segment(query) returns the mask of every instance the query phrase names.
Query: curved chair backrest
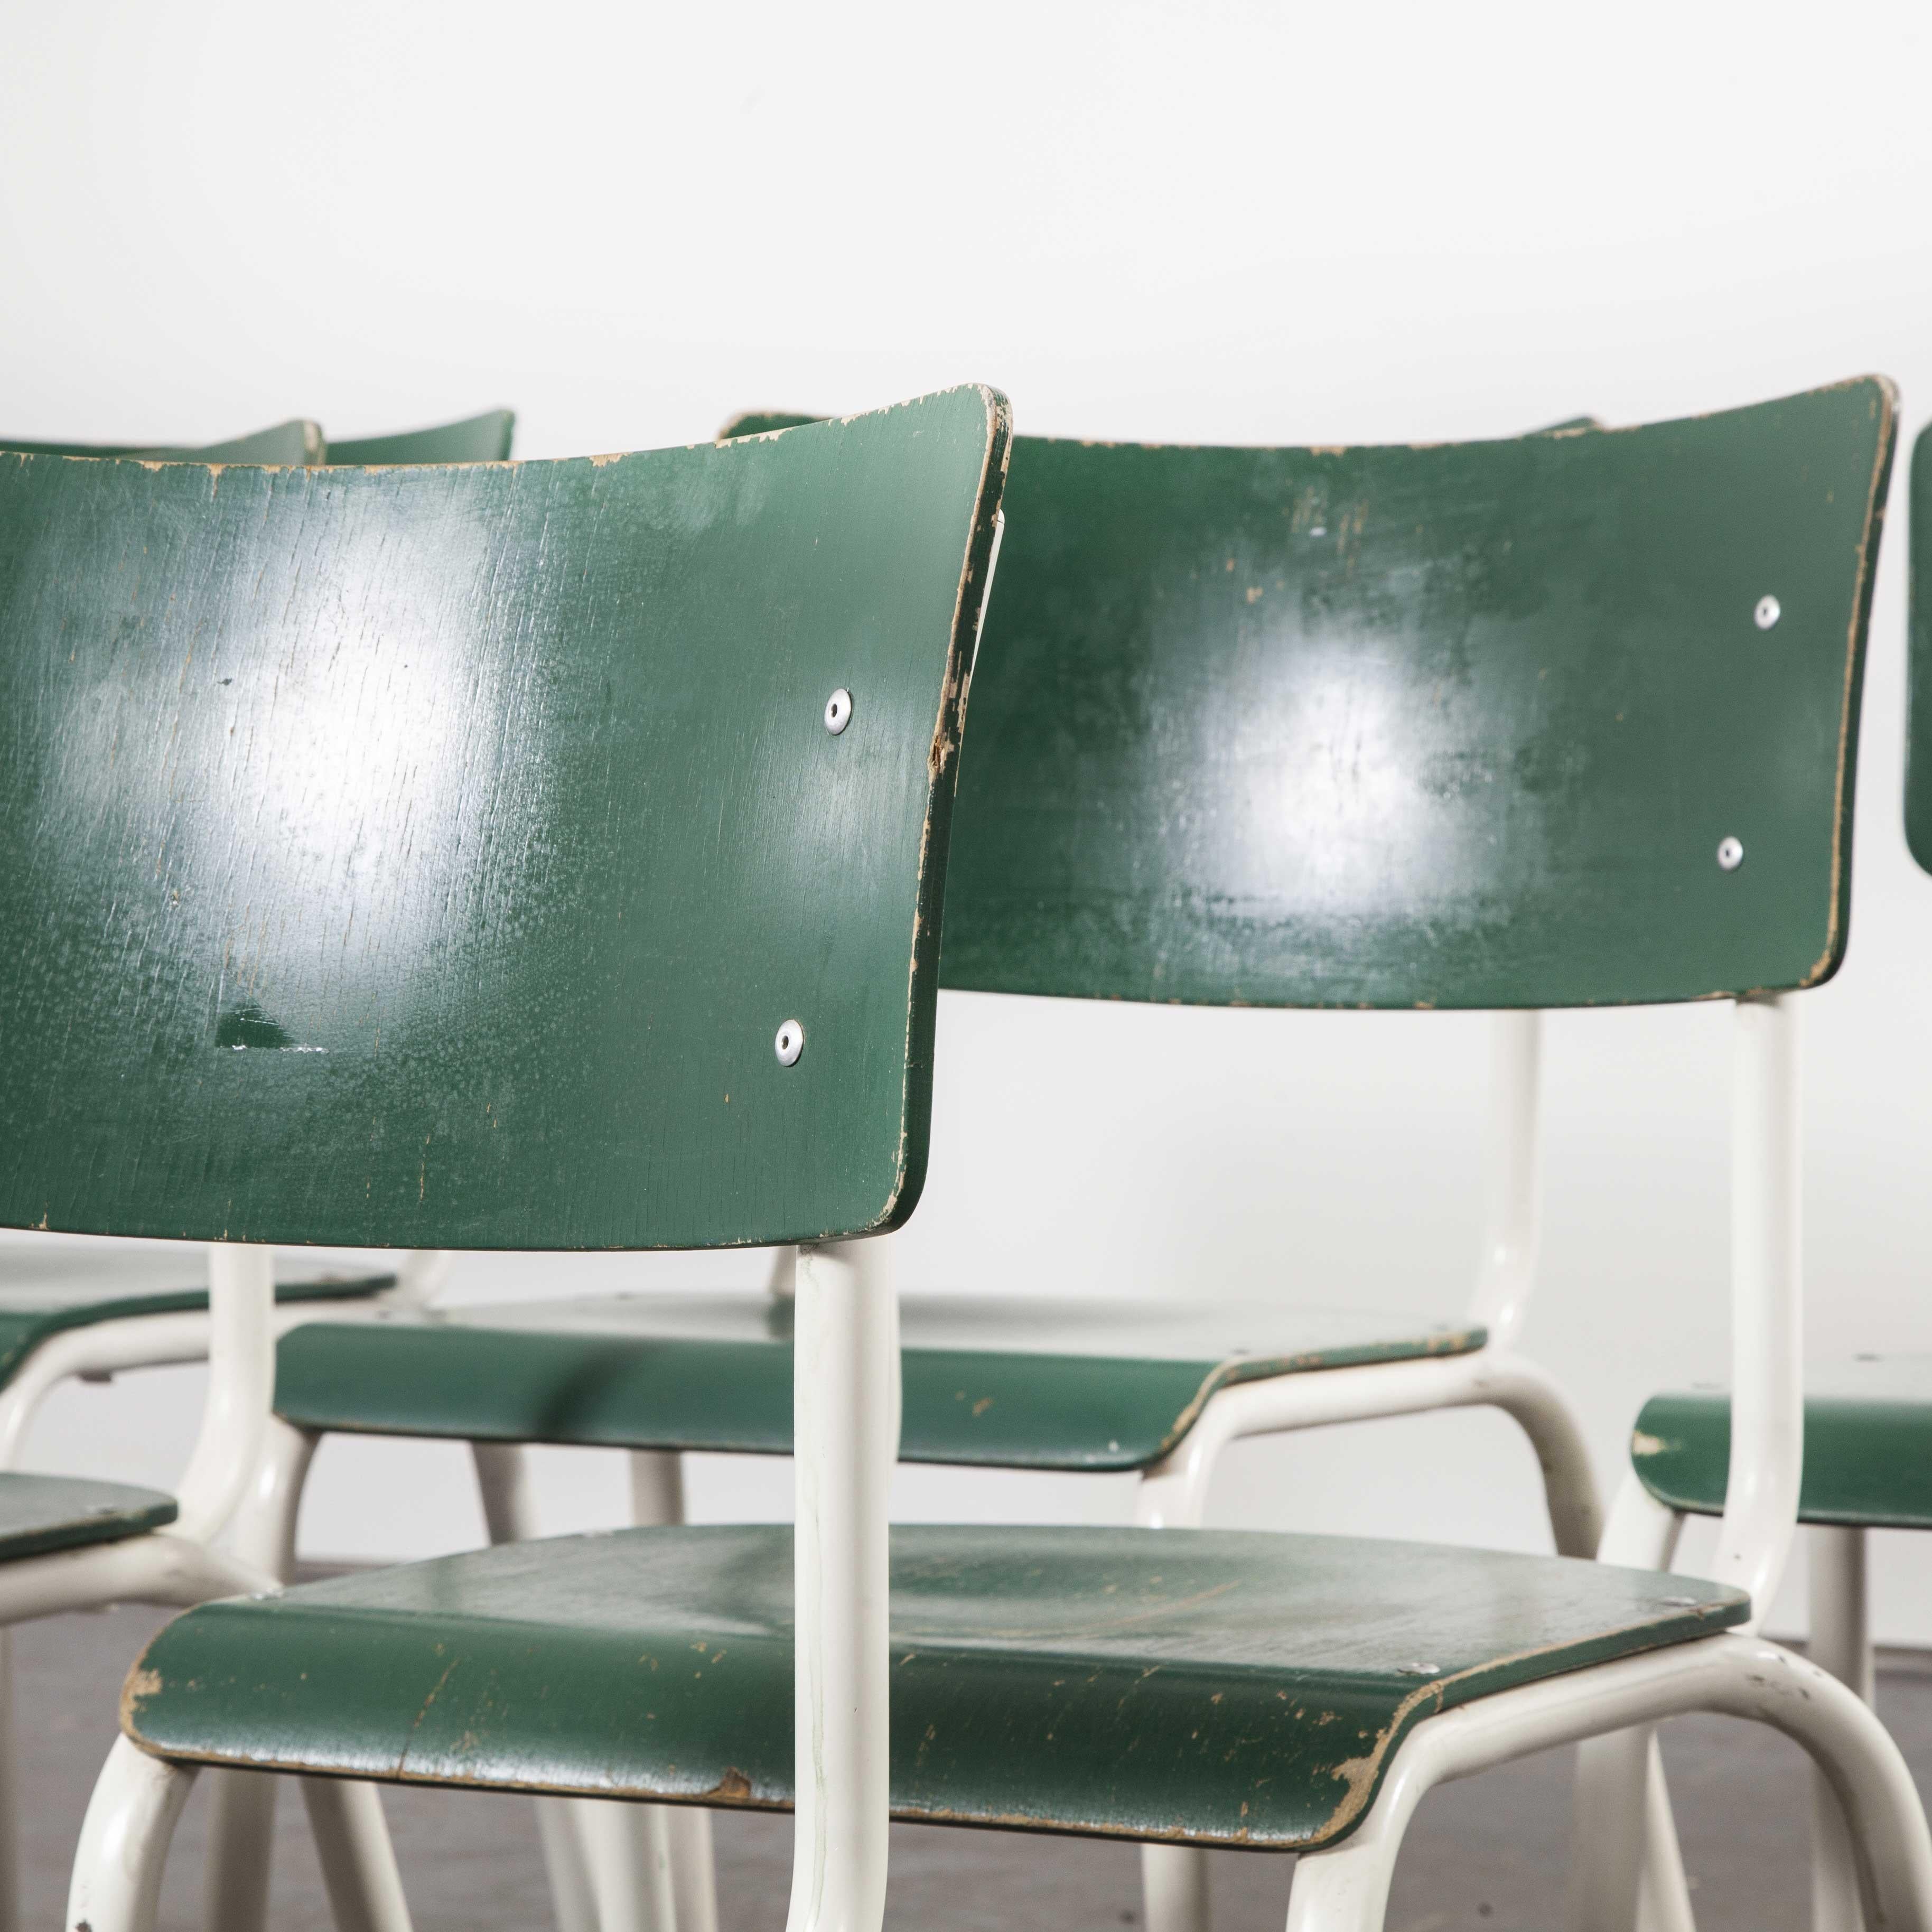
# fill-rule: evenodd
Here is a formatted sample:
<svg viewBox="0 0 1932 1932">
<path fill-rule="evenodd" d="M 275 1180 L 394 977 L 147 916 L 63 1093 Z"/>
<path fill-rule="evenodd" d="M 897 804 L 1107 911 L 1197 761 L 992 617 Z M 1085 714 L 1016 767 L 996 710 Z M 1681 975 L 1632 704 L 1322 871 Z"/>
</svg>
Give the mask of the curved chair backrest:
<svg viewBox="0 0 1932 1932">
<path fill-rule="evenodd" d="M 178 460 L 250 464 L 299 466 L 324 461 L 324 439 L 320 427 L 312 421 L 298 418 L 226 442 L 190 448 L 53 443 L 0 440 L 0 452 L 94 458 L 137 457 L 152 460 Z"/>
<path fill-rule="evenodd" d="M 1501 1007 L 1673 1000 L 1815 985 L 1836 970 L 1845 945 L 1858 706 L 1873 565 L 1892 445 L 1892 392 L 1874 378 L 1697 419 L 1462 445 L 1310 449 L 1136 446 L 1017 438 L 998 580 L 979 655 L 950 866 L 944 983 L 1009 992 L 1223 1004 Z M 731 424 L 739 435 L 777 425 L 764 416 Z"/>
<path fill-rule="evenodd" d="M 923 1176 L 942 879 L 964 676 L 986 576 L 1006 446 L 1003 400 L 971 387 L 778 440 L 563 462 L 414 468 L 266 470 L 0 456 L 1 763 L 0 1224 L 182 1238 L 431 1247 L 679 1246 L 825 1238 L 890 1227 L 911 1211 Z M 774 1036 L 802 1022 L 804 1051 L 782 1064 Z M 846 728 L 827 730 L 828 695 L 851 696 Z"/>
<path fill-rule="evenodd" d="M 500 409 L 457 422 L 417 430 L 328 442 L 326 460 L 330 464 L 361 466 L 500 461 L 511 456 L 515 418 L 513 412 Z"/>
<path fill-rule="evenodd" d="M 1916 440 L 1912 459 L 1910 495 L 1910 606 L 1908 668 L 1909 692 L 1904 820 L 1910 849 L 1921 868 L 1932 873 L 1932 425 Z"/>
</svg>

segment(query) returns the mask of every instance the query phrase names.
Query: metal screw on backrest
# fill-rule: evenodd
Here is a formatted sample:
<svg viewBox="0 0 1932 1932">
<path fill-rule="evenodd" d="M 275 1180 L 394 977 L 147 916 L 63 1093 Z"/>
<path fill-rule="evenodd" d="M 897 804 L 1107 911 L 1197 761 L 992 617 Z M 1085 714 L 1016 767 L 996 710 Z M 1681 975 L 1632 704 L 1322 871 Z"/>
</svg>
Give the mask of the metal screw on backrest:
<svg viewBox="0 0 1932 1932">
<path fill-rule="evenodd" d="M 824 710 L 824 721 L 826 730 L 834 736 L 842 734 L 850 722 L 852 712 L 852 700 L 850 691 L 842 686 L 834 691 L 826 701 Z"/>
<path fill-rule="evenodd" d="M 1754 609 L 1754 621 L 1760 630 L 1768 630 L 1777 623 L 1781 614 L 1781 607 L 1776 596 L 1768 594 L 1760 599 Z"/>
<path fill-rule="evenodd" d="M 1735 871 L 1742 865 L 1744 857 L 1744 849 L 1741 841 L 1735 836 L 1726 836 L 1721 840 L 1717 849 L 1717 861 L 1721 868 L 1727 872 Z"/>
<path fill-rule="evenodd" d="M 801 1023 L 795 1019 L 788 1019 L 780 1025 L 775 1038 L 774 1051 L 781 1066 L 790 1066 L 796 1064 L 802 1053 L 804 1043 L 804 1031 Z"/>
</svg>

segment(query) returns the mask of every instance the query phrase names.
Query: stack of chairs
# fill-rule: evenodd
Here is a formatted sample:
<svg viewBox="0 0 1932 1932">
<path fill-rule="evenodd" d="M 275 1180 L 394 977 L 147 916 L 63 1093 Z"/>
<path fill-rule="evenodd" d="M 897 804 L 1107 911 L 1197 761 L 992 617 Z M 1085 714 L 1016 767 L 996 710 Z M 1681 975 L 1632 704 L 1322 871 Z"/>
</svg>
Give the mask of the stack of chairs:
<svg viewBox="0 0 1932 1932">
<path fill-rule="evenodd" d="M 117 1499 L 116 1539 L 0 1568 L 0 1618 L 61 1564 L 128 1568 L 166 1545 L 186 1610 L 136 1660 L 76 1857 L 69 1923 L 104 1932 L 150 1924 L 172 1822 L 201 1770 L 219 1775 L 211 1918 L 238 1928 L 266 1916 L 268 1810 L 282 1777 L 299 1780 L 340 1924 L 408 1924 L 378 1786 L 422 1782 L 536 1796 L 562 1932 L 710 1932 L 710 1810 L 795 1806 L 794 1931 L 877 1932 L 891 1818 L 1114 1837 L 1141 1844 L 1150 1926 L 1200 1932 L 1214 1847 L 1295 1852 L 1290 1928 L 1378 1926 L 1407 1820 L 1434 1784 L 1564 1742 L 1582 1744 L 1570 1913 L 1580 1928 L 1689 1922 L 1654 1726 L 1684 1711 L 1726 1711 L 1795 1737 L 1819 1766 L 1819 1922 L 1932 1928 L 1932 1837 L 1900 1751 L 1871 1710 L 1862 1626 L 1803 1658 L 1760 1633 L 1799 1526 L 1904 1520 L 1856 1472 L 1909 1454 L 1909 1397 L 1832 1396 L 1842 1482 L 1812 1458 L 1800 1342 L 1798 1012 L 1846 951 L 1860 686 L 1895 426 L 1891 386 L 1870 378 L 1688 421 L 1421 448 L 1162 449 L 1012 437 L 1001 396 L 971 386 L 838 421 L 753 416 L 692 448 L 509 466 L 377 439 L 344 467 L 0 458 L 4 705 L 27 752 L 0 781 L 20 943 L 0 968 L 9 1079 L 0 1225 L 209 1244 L 210 1406 L 181 1498 Z M 924 1182 L 938 988 L 1246 1007 L 1478 1008 L 1495 1014 L 1484 1243 L 1467 1306 L 1430 1321 L 1196 1293 L 1147 1304 L 1027 1293 L 898 1301 L 890 1244 Z M 1574 1410 L 1518 1342 L 1537 1268 L 1540 1012 L 1717 998 L 1736 1007 L 1730 1388 L 1651 1405 L 1607 1524 Z M 1478 1403 L 1502 1408 L 1537 1450 L 1556 1556 L 1199 1527 L 1217 1454 L 1235 1437 Z M 316 1442 L 340 1430 L 470 1442 L 494 1546 L 432 1562 L 296 1584 L 294 1515 Z M 434 1292 L 462 1250 L 772 1248 L 767 1292 L 445 1307 Z M 1138 1474 L 1132 1528 L 886 1527 L 896 1460 Z M 524 1448 L 552 1442 L 631 1452 L 634 1526 L 536 1544 Z M 794 1525 L 686 1526 L 679 1457 L 692 1450 L 795 1455 Z M 275 1303 L 272 1246 L 394 1248 L 410 1259 L 329 1312 Z M 1723 1518 L 1708 1576 L 1671 1573 L 1676 1523 L 1697 1509 Z"/>
</svg>

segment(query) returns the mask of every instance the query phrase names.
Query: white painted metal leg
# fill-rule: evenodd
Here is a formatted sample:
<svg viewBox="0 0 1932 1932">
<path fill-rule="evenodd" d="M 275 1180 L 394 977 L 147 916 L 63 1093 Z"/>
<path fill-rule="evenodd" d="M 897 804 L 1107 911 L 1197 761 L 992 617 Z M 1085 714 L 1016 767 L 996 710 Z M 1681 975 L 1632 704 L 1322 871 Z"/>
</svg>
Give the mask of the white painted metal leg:
<svg viewBox="0 0 1932 1932">
<path fill-rule="evenodd" d="M 1802 1309 L 1798 1006 L 1782 996 L 1743 999 L 1736 1003 L 1732 1142 L 1732 1430 L 1726 1500 L 1711 1576 L 1748 1590 L 1752 1599 L 1754 1630 L 1774 1600 L 1796 1531 L 1803 1454 Z"/>
<path fill-rule="evenodd" d="M 1211 1922 L 1210 1870 L 1208 1853 L 1200 1847 L 1166 1844 L 1143 1844 L 1141 1847 L 1141 1868 L 1144 1922 L 1149 1932 L 1208 1932 Z"/>
<path fill-rule="evenodd" d="M 152 1932 L 168 1847 L 195 1774 L 192 1767 L 174 1765 L 147 1755 L 124 1738 L 117 1739 L 94 1787 L 83 1824 L 70 1887 L 66 1922 L 68 1932 Z"/>
<path fill-rule="evenodd" d="M 676 1932 L 676 1920 L 665 1808 L 605 1801 L 568 1801 L 577 1826 L 594 1895 L 602 1932 Z"/>
<path fill-rule="evenodd" d="M 668 1840 L 677 1932 L 718 1932 L 718 1912 L 711 1815 L 698 1806 L 663 1807 L 661 1814 Z M 686 1518 L 682 1459 L 675 1451 L 633 1451 L 629 1458 L 632 1521 L 639 1526 L 682 1523 Z"/>
<path fill-rule="evenodd" d="M 542 1798 L 534 1800 L 540 1843 L 559 1932 L 599 1932 L 589 1858 L 571 1801 Z M 488 1533 L 494 1545 L 527 1540 L 540 1534 L 526 1453 L 520 1444 L 478 1442 L 470 1446 Z"/>
<path fill-rule="evenodd" d="M 210 1246 L 209 1374 L 201 1426 L 190 1460 L 178 1488 L 176 1534 L 196 1540 L 209 1540 L 227 1524 L 257 1468 L 273 1402 L 275 1354 L 272 1250 L 258 1246 L 223 1244 Z"/>
<path fill-rule="evenodd" d="M 1874 1676 L 1869 1633 L 1866 1533 L 1862 1528 L 1819 1526 L 1810 1528 L 1810 1658 L 1870 1704 L 1874 1698 Z M 1822 1774 L 1814 1772 L 1813 1803 L 1812 1932 L 1864 1932 L 1856 1865 L 1846 1822 L 1836 1796 Z"/>
<path fill-rule="evenodd" d="M 304 1777 L 300 1783 L 337 1932 L 410 1932 L 410 1916 L 377 1790 L 370 1783 Z"/>
<path fill-rule="evenodd" d="M 1200 1847 L 1171 1844 L 1142 1844 L 1140 1852 L 1144 1922 L 1148 1932 L 1208 1932 L 1211 1922 L 1210 1862 L 1207 1852 Z M 1172 1482 L 1156 1474 L 1143 1478 L 1137 1490 L 1136 1520 L 1143 1528 L 1199 1527 L 1204 1510 L 1210 1465 Z"/>
<path fill-rule="evenodd" d="M 887 1497 L 899 1438 L 900 1390 L 897 1313 L 889 1240 L 877 1239 L 800 1249 L 797 1271 L 794 1365 L 796 1816 L 788 1932 L 879 1932 L 883 1922 L 889 1831 L 889 1534 Z"/>
<path fill-rule="evenodd" d="M 1540 1063 L 1542 1014 L 1534 1010 L 1498 1011 L 1491 1015 L 1490 1078 L 1484 1152 L 1485 1194 L 1484 1233 L 1470 1312 L 1488 1330 L 1490 1346 L 1500 1352 L 1514 1348 L 1534 1285 L 1540 1242 Z"/>
<path fill-rule="evenodd" d="M 1572 1850 L 1567 1922 L 1576 1932 L 1615 1926 L 1622 1932 L 1679 1932 L 1690 1917 L 1688 1894 L 1655 1737 L 1648 1730 L 1591 1738 L 1580 1744 L 1576 1766 Z M 1670 1567 L 1681 1532 L 1683 1518 L 1653 1498 L 1634 1473 L 1625 1472 L 1598 1552 L 1600 1561 L 1625 1567 L 1658 1570 Z M 1668 1830 L 1651 1828 L 1660 1817 Z"/>
<path fill-rule="evenodd" d="M 280 1779 L 273 1774 L 219 1770 L 212 1772 L 210 1828 L 207 1858 L 206 1918 L 208 1932 L 260 1932 L 266 1924 L 272 1883 L 274 1820 Z M 277 1418 L 271 1418 L 258 1470 L 235 1514 L 230 1538 L 236 1553 L 285 1582 L 292 1576 L 297 1518 L 302 1492 L 319 1439 Z"/>
<path fill-rule="evenodd" d="M 1658 1740 L 1653 1733 L 1648 1757 L 1642 1868 L 1640 1883 L 1637 1916 L 1638 1932 L 1696 1932 L 1690 1894 Z"/>
<path fill-rule="evenodd" d="M 14 1704 L 14 1679 L 10 1630 L 0 1627 L 0 1932 L 18 1932 L 20 1918 L 19 1901 L 18 1773 Z"/>
</svg>

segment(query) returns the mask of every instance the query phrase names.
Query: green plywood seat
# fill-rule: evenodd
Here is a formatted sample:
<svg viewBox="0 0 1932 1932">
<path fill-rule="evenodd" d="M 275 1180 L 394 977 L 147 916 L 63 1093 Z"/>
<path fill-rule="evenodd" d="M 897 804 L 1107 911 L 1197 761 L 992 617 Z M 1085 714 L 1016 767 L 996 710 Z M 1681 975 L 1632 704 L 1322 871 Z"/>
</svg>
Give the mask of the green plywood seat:
<svg viewBox="0 0 1932 1932">
<path fill-rule="evenodd" d="M 0 1471 L 0 1564 L 85 1545 L 116 1541 L 172 1522 L 176 1516 L 176 1503 L 171 1496 L 142 1488 L 82 1479 Z"/>
<path fill-rule="evenodd" d="M 1192 1531 L 925 1527 L 893 1532 L 892 1806 L 899 1817 L 1289 1850 L 1330 1843 L 1360 1820 L 1402 1736 L 1425 1716 L 1514 1685 L 1708 1633 L 1744 1619 L 1741 1593 L 1684 1578 L 1570 1561 L 1352 1539 Z M 157 1637 L 128 1678 L 124 1720 L 136 1742 L 171 1757 L 397 1780 L 770 1807 L 789 1803 L 793 1788 L 792 1550 L 788 1528 L 736 1526 L 628 1532 L 525 1544 L 301 1588 L 271 1602 L 226 1601 L 188 1612 Z"/>
<path fill-rule="evenodd" d="M 0 1386 L 13 1376 L 35 1348 L 56 1334 L 123 1319 L 207 1310 L 206 1256 L 199 1250 L 158 1246 L 108 1248 L 26 1235 L 0 1243 Z M 394 1286 L 394 1276 L 346 1268 L 322 1268 L 292 1256 L 277 1262 L 276 1299 L 283 1303 L 364 1301 Z"/>
<path fill-rule="evenodd" d="M 1932 1529 L 1932 1355 L 1865 1355 L 1808 1370 L 1800 1520 L 1808 1523 L 1863 1528 Z M 1730 1450 L 1730 1403 L 1722 1390 L 1696 1390 L 1655 1396 L 1643 1407 L 1632 1438 L 1632 1466 L 1652 1494 L 1675 1510 L 1720 1515 L 1724 1509 Z"/>
<path fill-rule="evenodd" d="M 791 1304 L 770 1296 L 646 1294 L 396 1313 L 376 1324 L 307 1323 L 284 1337 L 278 1352 L 277 1410 L 300 1427 L 491 1440 L 789 1454 L 792 1440 Z M 1483 1344 L 1480 1327 L 1268 1304 L 1180 1304 L 1113 1300 L 908 1295 L 902 1304 L 903 1460 L 960 1465 L 1096 1471 L 1142 1468 L 1172 1448 L 1216 1388 L 1261 1377 L 1469 1351 Z"/>
</svg>

